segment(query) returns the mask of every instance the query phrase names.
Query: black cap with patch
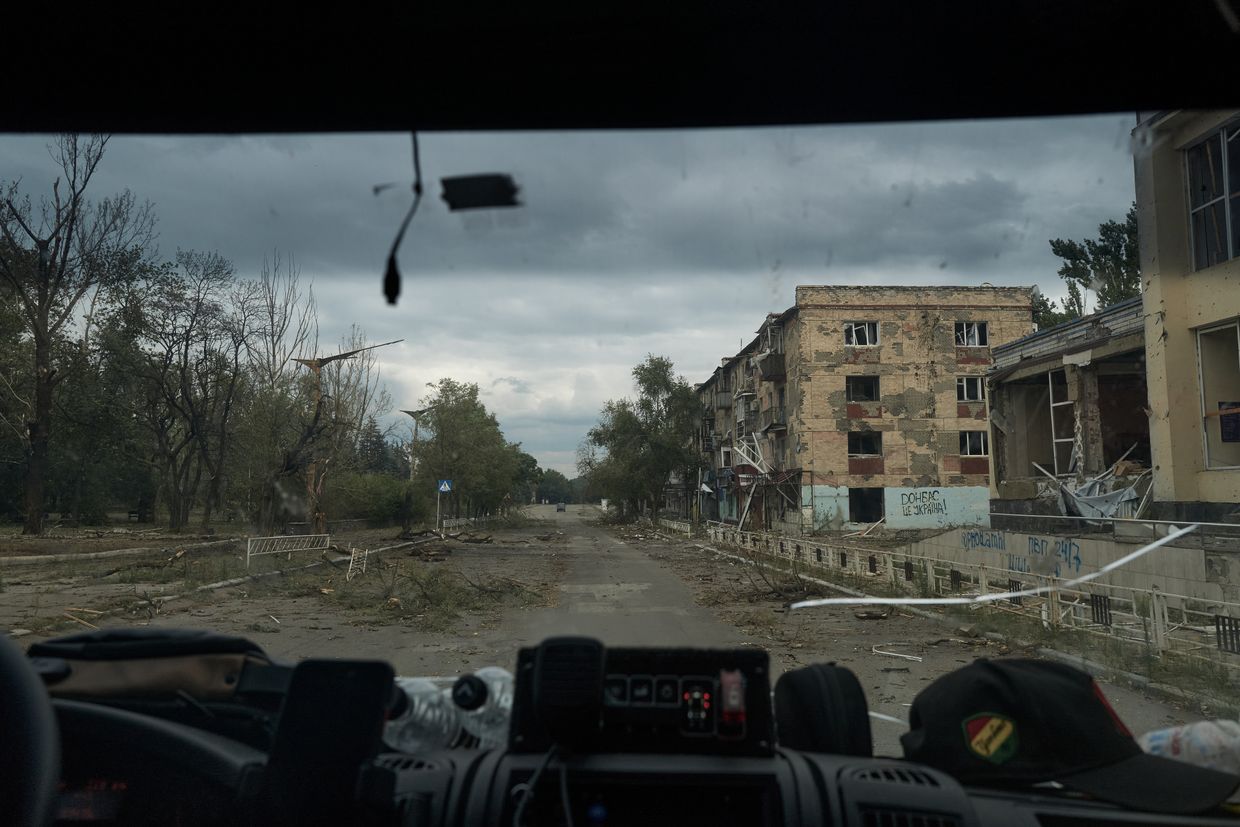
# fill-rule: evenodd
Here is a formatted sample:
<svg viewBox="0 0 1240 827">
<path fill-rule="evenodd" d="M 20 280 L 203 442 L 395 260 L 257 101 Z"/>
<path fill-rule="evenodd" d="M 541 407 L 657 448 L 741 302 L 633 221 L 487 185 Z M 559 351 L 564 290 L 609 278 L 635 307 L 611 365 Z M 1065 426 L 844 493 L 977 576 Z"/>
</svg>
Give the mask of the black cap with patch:
<svg viewBox="0 0 1240 827">
<path fill-rule="evenodd" d="M 1140 810 L 1181 814 L 1202 813 L 1222 804 L 1240 785 L 1240 777 L 1144 753 L 1088 674 L 1067 665 L 1044 661 L 1014 658 L 999 660 L 980 659 L 933 682 L 917 695 L 911 708 L 910 731 L 901 737 L 906 759 L 938 768 L 967 784 L 1028 784 L 1053 781 L 1101 800 Z"/>
</svg>

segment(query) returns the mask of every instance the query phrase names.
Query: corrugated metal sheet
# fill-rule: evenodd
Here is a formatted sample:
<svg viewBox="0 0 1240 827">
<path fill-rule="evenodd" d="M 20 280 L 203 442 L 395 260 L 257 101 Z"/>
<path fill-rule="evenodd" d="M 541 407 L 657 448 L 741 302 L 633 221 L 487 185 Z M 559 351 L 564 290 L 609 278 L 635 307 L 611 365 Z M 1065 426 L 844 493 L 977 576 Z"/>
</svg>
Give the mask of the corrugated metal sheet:
<svg viewBox="0 0 1240 827">
<path fill-rule="evenodd" d="M 1084 348 L 1104 342 L 1115 337 L 1144 331 L 1144 318 L 1141 297 L 1135 297 L 1085 317 L 1067 322 L 1044 331 L 1039 331 L 1016 341 L 992 348 L 995 372 L 1018 366 L 1023 362 L 1062 352 L 1078 343 Z"/>
</svg>

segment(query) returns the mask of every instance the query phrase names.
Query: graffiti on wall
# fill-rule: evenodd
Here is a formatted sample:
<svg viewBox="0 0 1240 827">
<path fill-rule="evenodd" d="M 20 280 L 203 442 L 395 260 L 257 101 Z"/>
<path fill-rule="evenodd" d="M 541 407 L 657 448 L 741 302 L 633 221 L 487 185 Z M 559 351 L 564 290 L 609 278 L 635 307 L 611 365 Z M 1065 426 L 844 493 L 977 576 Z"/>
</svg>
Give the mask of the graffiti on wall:
<svg viewBox="0 0 1240 827">
<path fill-rule="evenodd" d="M 946 498 L 939 489 L 914 489 L 900 492 L 900 507 L 902 516 L 911 517 L 939 514 L 946 515 L 947 511 Z"/>
<path fill-rule="evenodd" d="M 1029 536 L 1028 541 L 1028 554 L 1043 559 L 1050 557 L 1054 562 L 1054 576 L 1061 576 L 1065 572 L 1076 574 L 1080 572 L 1081 567 L 1080 544 L 1073 538 L 1053 538 Z"/>
<path fill-rule="evenodd" d="M 961 545 L 964 550 L 987 549 L 993 549 L 1001 551 L 1006 549 L 1006 534 L 1001 531 L 994 531 L 973 529 L 961 531 Z"/>
<path fill-rule="evenodd" d="M 884 489 L 884 514 L 888 528 L 931 528 L 952 526 L 989 525 L 989 489 L 981 486 L 958 486 L 954 487 L 928 487 L 904 488 L 888 487 Z"/>
<path fill-rule="evenodd" d="M 961 548 L 966 551 L 992 550 L 1000 553 L 1000 560 L 1010 571 L 1022 573 L 1051 574 L 1058 577 L 1079 574 L 1082 564 L 1080 544 L 1077 540 L 1070 538 L 1027 536 L 1024 554 L 1016 550 L 1008 552 L 1007 532 L 975 529 L 960 532 Z"/>
</svg>

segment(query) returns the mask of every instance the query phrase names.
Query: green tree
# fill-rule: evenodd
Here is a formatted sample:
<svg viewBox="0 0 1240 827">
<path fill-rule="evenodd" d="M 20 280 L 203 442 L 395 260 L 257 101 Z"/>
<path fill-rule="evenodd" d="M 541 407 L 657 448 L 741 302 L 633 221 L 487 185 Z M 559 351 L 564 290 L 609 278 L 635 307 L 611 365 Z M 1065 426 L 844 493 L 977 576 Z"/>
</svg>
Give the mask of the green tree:
<svg viewBox="0 0 1240 827">
<path fill-rule="evenodd" d="M 419 420 L 425 436 L 415 446 L 417 471 L 414 484 L 431 492 L 436 479 L 453 479 L 453 492 L 445 497 L 443 505 L 447 515 L 472 516 L 498 512 L 512 501 L 511 490 L 519 475 L 521 451 L 519 445 L 506 442 L 495 417 L 480 400 L 478 385 L 445 378 L 428 386 L 431 392 L 421 400 L 419 407 L 426 410 Z"/>
<path fill-rule="evenodd" d="M 25 331 L 32 341 L 29 411 L 23 430 L 25 469 L 25 534 L 40 534 L 43 529 L 54 409 L 61 385 L 70 375 L 56 348 L 84 304 L 133 278 L 154 233 L 154 217 L 150 204 L 139 204 L 129 191 L 92 203 L 85 196 L 109 141 L 102 134 L 80 137 L 73 134 L 60 136 L 49 151 L 61 174 L 52 186 L 51 198 L 44 197 L 37 205 L 13 183 L 0 188 L 0 277 L 16 298 Z"/>
<path fill-rule="evenodd" d="M 570 482 L 566 476 L 560 472 L 553 469 L 549 469 L 544 472 L 543 477 L 538 489 L 538 496 L 540 500 L 546 500 L 553 503 L 574 501 L 573 494 Z"/>
<path fill-rule="evenodd" d="M 1097 297 L 1097 310 L 1141 294 L 1136 206 L 1133 202 L 1123 222 L 1107 221 L 1100 225 L 1097 238 L 1080 241 L 1054 239 L 1049 242 L 1052 253 L 1063 261 L 1057 273 L 1067 282 L 1068 295 L 1063 308 L 1066 318 L 1076 318 L 1086 314 L 1085 290 L 1093 289 Z"/>
<path fill-rule="evenodd" d="M 511 494 L 513 503 L 529 503 L 536 500 L 538 488 L 545 472 L 538 465 L 537 458 L 519 449 L 518 444 L 517 470 Z"/>
<path fill-rule="evenodd" d="M 673 472 L 680 471 L 688 478 L 701 461 L 691 439 L 701 411 L 696 395 L 686 379 L 675 375 L 673 363 L 666 357 L 649 355 L 632 370 L 637 397 L 607 401 L 596 427 L 591 429 L 578 457 L 579 471 L 589 478 L 591 488 L 640 513 L 647 507 L 657 510 L 662 503 L 664 486 Z"/>
</svg>

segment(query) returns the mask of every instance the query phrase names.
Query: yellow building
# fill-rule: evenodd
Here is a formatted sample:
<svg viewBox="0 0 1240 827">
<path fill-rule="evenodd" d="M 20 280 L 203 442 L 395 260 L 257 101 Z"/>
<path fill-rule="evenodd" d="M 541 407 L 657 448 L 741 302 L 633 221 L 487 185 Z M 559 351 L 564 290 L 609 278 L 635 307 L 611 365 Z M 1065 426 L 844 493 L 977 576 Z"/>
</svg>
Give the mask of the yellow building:
<svg viewBox="0 0 1240 827">
<path fill-rule="evenodd" d="M 1218 520 L 1235 511 L 1240 499 L 1240 110 L 1216 112 L 1177 111 L 1141 114 L 1134 136 L 1136 192 L 1144 303 L 1151 448 L 1154 471 L 1154 518 Z"/>
</svg>

